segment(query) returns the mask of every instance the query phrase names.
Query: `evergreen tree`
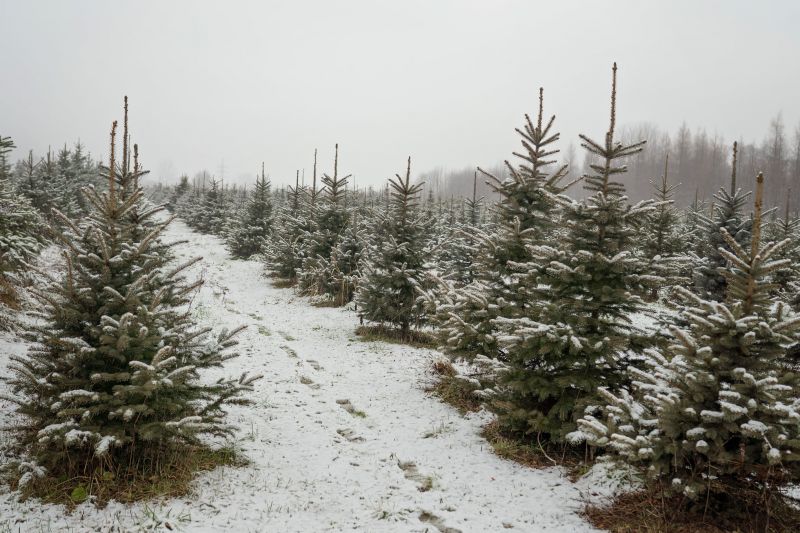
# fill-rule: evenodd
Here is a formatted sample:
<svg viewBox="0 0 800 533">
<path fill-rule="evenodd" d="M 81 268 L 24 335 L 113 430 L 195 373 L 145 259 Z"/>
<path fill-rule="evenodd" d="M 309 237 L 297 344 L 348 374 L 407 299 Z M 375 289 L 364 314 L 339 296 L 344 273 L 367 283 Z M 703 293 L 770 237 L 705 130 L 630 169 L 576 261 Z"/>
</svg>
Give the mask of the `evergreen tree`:
<svg viewBox="0 0 800 533">
<path fill-rule="evenodd" d="M 476 354 L 484 354 L 493 358 L 503 356 L 497 345 L 495 318 L 516 316 L 526 304 L 525 298 L 516 285 L 514 264 L 529 261 L 528 245 L 540 243 L 558 223 L 557 214 L 560 195 L 575 182 L 563 184 L 568 168 L 563 166 L 549 173 L 548 169 L 554 162 L 550 157 L 559 152 L 552 147 L 561 135 L 552 131 L 555 116 L 543 123 L 543 90 L 540 88 L 538 116 L 535 125 L 526 114 L 524 129 L 517 129 L 524 151 L 513 154 L 522 161 L 515 167 L 505 161 L 510 176 L 502 180 L 479 169 L 489 179 L 488 183 L 499 196 L 496 212 L 497 223 L 490 232 L 475 231 L 475 254 L 474 269 L 477 273 L 472 283 L 460 288 L 440 282 L 437 291 L 429 291 L 426 297 L 428 307 L 433 310 L 440 338 L 453 355 L 470 358 Z"/>
<path fill-rule="evenodd" d="M 768 239 L 773 242 L 787 241 L 787 245 L 781 248 L 775 255 L 775 259 L 789 259 L 787 263 L 772 274 L 772 280 L 777 292 L 785 302 L 794 303 L 798 295 L 795 287 L 800 280 L 800 218 L 793 217 L 790 212 L 791 189 L 786 194 L 784 215 L 775 219 L 774 223 L 769 226 Z"/>
<path fill-rule="evenodd" d="M 749 239 L 752 221 L 744 216 L 742 211 L 751 193 L 743 193 L 737 186 L 736 181 L 738 146 L 736 141 L 733 146 L 733 154 L 730 191 L 721 188 L 714 196 L 716 201 L 712 206 L 712 216 L 697 215 L 704 237 L 696 254 L 705 260 L 696 267 L 694 274 L 694 285 L 701 296 L 719 301 L 723 300 L 726 293 L 726 279 L 723 271 L 727 266 L 725 256 L 718 250 L 722 248 L 727 249 L 728 245 L 722 237 L 721 229 L 725 229 L 739 245 L 745 245 Z"/>
<path fill-rule="evenodd" d="M 682 269 L 688 262 L 684 254 L 686 234 L 680 232 L 680 213 L 674 206 L 673 202 L 674 194 L 680 184 L 670 184 L 668 180 L 669 156 L 665 157 L 664 171 L 661 178 L 658 182 L 650 181 L 654 189 L 655 209 L 645 224 L 643 251 L 651 266 L 651 271 L 669 281 L 669 285 L 673 285 L 682 280 Z M 656 298 L 658 288 L 654 287 L 651 292 L 652 299 Z"/>
<path fill-rule="evenodd" d="M 303 236 L 303 258 L 302 269 L 299 276 L 299 288 L 302 293 L 313 295 L 326 295 L 333 296 L 338 293 L 340 288 L 334 277 L 336 266 L 331 256 L 349 222 L 350 215 L 346 207 L 346 188 L 350 175 L 341 178 L 338 173 L 338 143 L 335 148 L 334 172 L 332 177 L 324 173 L 322 179 L 323 187 L 319 204 L 313 203 L 314 208 L 310 218 L 310 230 Z"/>
<path fill-rule="evenodd" d="M 295 187 L 289 187 L 289 200 L 288 205 L 282 206 L 276 218 L 276 227 L 280 227 L 281 231 L 275 232 L 269 242 L 266 253 L 267 259 L 267 265 L 277 277 L 287 280 L 291 283 L 296 282 L 298 272 L 302 265 L 302 258 L 300 254 L 300 250 L 302 243 L 302 237 L 306 224 L 303 214 L 303 198 L 306 192 L 299 182 L 299 172 L 297 173 Z"/>
<path fill-rule="evenodd" d="M 580 423 L 582 432 L 592 444 L 604 447 L 627 463 L 641 466 L 651 480 L 666 482 L 669 491 L 680 492 L 695 500 L 756 488 L 762 505 L 776 488 L 800 481 L 800 375 L 783 359 L 787 345 L 797 342 L 800 318 L 770 296 L 770 276 L 788 262 L 773 259 L 789 242 L 761 243 L 763 176 L 758 174 L 755 209 L 749 250 L 741 246 L 724 227 L 720 231 L 727 245 L 718 249 L 730 266 L 725 270 L 727 302 L 704 299 L 679 286 L 677 290 L 686 307 L 683 312 L 688 328 L 672 327 L 672 343 L 667 350 L 649 350 L 645 369 L 630 368 L 633 388 L 616 393 L 603 388 L 604 406 L 602 417 L 586 416 Z"/>
<path fill-rule="evenodd" d="M 229 434 L 233 429 L 225 422 L 223 405 L 246 402 L 242 394 L 250 390 L 255 378 L 244 375 L 238 379 L 200 380 L 201 372 L 220 365 L 233 356 L 225 351 L 235 343 L 236 329 L 209 341 L 206 329 L 196 329 L 186 309 L 199 282 L 187 283 L 182 274 L 196 259 L 181 265 L 165 265 L 158 247 L 161 233 L 169 222 L 158 224 L 139 241 L 132 237 L 142 231 L 132 223 L 131 210 L 138 206 L 141 215 L 154 216 L 158 209 L 144 210 L 142 189 L 130 182 L 135 173 L 118 174 L 115 153 L 116 121 L 112 127 L 107 192 L 85 189 L 92 212 L 79 224 L 56 212 L 64 225 L 64 275 L 33 292 L 44 306 L 35 327 L 28 334 L 33 344 L 27 356 L 12 357 L 9 382 L 12 391 L 3 398 L 15 404 L 24 422 L 17 427 L 19 442 L 37 465 L 22 476 L 21 486 L 46 472 L 51 478 L 100 475 L 141 476 L 157 461 L 166 447 L 186 444 L 201 446 L 200 436 Z"/>
<path fill-rule="evenodd" d="M 191 226 L 201 232 L 216 235 L 222 234 L 226 223 L 228 214 L 225 201 L 224 193 L 220 187 L 220 182 L 212 178 L 209 188 L 203 192 L 201 202 L 198 208 L 191 217 L 187 221 Z"/>
<path fill-rule="evenodd" d="M 267 240 L 272 228 L 272 201 L 269 181 L 264 172 L 264 166 L 262 162 L 261 178 L 257 178 L 255 187 L 243 212 L 233 225 L 227 237 L 228 246 L 233 256 L 246 259 L 256 254 L 260 254 L 265 249 Z"/>
<path fill-rule="evenodd" d="M 419 194 L 423 183 L 412 184 L 410 180 L 410 168 L 411 160 L 409 156 L 406 176 L 402 179 L 398 173 L 395 178 L 389 180 L 390 191 L 390 201 L 386 211 L 378 216 L 374 234 L 379 237 L 367 250 L 365 263 L 359 279 L 356 300 L 362 318 L 373 322 L 388 323 L 399 328 L 402 336 L 407 338 L 411 327 L 420 323 L 423 318 L 422 308 L 417 304 L 417 289 L 422 286 L 424 241 L 425 229 L 418 211 Z"/>
<path fill-rule="evenodd" d="M 625 369 L 633 356 L 650 343 L 649 335 L 631 323 L 631 315 L 643 308 L 642 295 L 659 279 L 648 276 L 649 265 L 634 252 L 640 229 L 654 209 L 651 200 L 631 206 L 625 194 L 625 186 L 615 179 L 627 170 L 621 162 L 643 150 L 644 141 L 628 145 L 615 141 L 617 64 L 613 65 L 610 123 L 604 142 L 598 143 L 581 134 L 582 146 L 598 160 L 590 165 L 591 173 L 584 176 L 584 189 L 591 195 L 579 203 L 566 203 L 562 222 L 567 230 L 558 248 L 545 244 L 528 246 L 532 261 L 515 265 L 520 292 L 528 304 L 517 317 L 497 317 L 494 322 L 499 331 L 498 341 L 505 355 L 506 369 L 500 374 L 497 395 L 492 403 L 502 429 L 514 435 L 561 441 L 573 430 L 584 407 L 597 400 L 597 387 L 617 388 L 626 381 Z"/>
<path fill-rule="evenodd" d="M 177 204 L 184 195 L 188 193 L 190 188 L 189 179 L 187 175 L 182 175 L 179 180 L 179 182 L 174 188 L 172 192 L 169 197 L 168 206 L 171 211 L 176 211 Z"/>
<path fill-rule="evenodd" d="M 20 299 L 19 286 L 21 282 L 19 274 L 26 264 L 40 249 L 42 229 L 40 217 L 30 204 L 27 198 L 17 193 L 10 179 L 12 171 L 7 157 L 14 145 L 10 138 L 0 136 L 0 330 L 11 329 L 15 324 L 14 316 L 19 307 Z"/>
</svg>

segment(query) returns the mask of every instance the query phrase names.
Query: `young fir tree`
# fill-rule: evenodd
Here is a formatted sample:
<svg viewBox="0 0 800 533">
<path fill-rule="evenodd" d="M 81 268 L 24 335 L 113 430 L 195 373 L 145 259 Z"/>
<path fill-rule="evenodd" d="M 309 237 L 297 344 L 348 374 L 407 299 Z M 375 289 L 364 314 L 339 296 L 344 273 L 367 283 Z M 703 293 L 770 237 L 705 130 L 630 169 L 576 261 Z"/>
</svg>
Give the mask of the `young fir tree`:
<svg viewBox="0 0 800 533">
<path fill-rule="evenodd" d="M 510 176 L 504 180 L 478 169 L 490 179 L 489 184 L 500 198 L 496 208 L 497 223 L 491 232 L 475 231 L 476 253 L 473 267 L 476 273 L 473 282 L 457 289 L 446 283 L 440 283 L 437 292 L 429 291 L 426 298 L 427 305 L 435 311 L 434 321 L 438 327 L 439 337 L 453 355 L 470 358 L 476 354 L 483 354 L 492 357 L 502 357 L 497 345 L 495 318 L 516 316 L 527 303 L 517 288 L 512 264 L 530 261 L 527 245 L 541 242 L 557 223 L 558 196 L 574 183 L 562 184 L 568 170 L 565 165 L 549 173 L 549 167 L 555 162 L 549 158 L 559 152 L 552 147 L 561 135 L 552 131 L 555 115 L 543 122 L 543 89 L 539 90 L 539 113 L 534 124 L 526 114 L 524 129 L 516 129 L 525 152 L 513 154 L 522 161 L 516 167 L 505 161 Z"/>
<path fill-rule="evenodd" d="M 419 193 L 422 188 L 422 183 L 411 184 L 410 171 L 411 158 L 409 157 L 405 179 L 398 174 L 388 182 L 391 188 L 390 200 L 385 212 L 378 215 L 375 230 L 376 239 L 367 250 L 366 259 L 358 283 L 356 301 L 362 317 L 371 322 L 388 323 L 400 329 L 400 334 L 406 339 L 411 327 L 420 323 L 424 316 L 421 308 L 417 303 L 417 289 L 422 285 L 425 238 L 425 229 L 418 211 Z"/>
<path fill-rule="evenodd" d="M 474 175 L 473 196 L 464 200 L 457 206 L 451 203 L 446 217 L 439 217 L 438 221 L 444 221 L 443 227 L 437 227 L 435 242 L 432 246 L 434 250 L 433 257 L 433 262 L 439 272 L 439 279 L 452 283 L 454 287 L 462 287 L 473 281 L 476 277 L 477 272 L 476 260 L 478 240 L 476 236 L 482 228 L 480 221 L 480 214 L 483 198 L 477 198 L 477 170 Z"/>
<path fill-rule="evenodd" d="M 334 171 L 332 177 L 325 173 L 322 178 L 323 187 L 317 204 L 315 195 L 310 229 L 303 238 L 303 261 L 299 279 L 299 288 L 302 293 L 312 295 L 325 295 L 333 297 L 339 292 L 339 286 L 334 279 L 336 266 L 332 259 L 332 253 L 349 223 L 350 214 L 346 208 L 347 184 L 350 175 L 340 177 L 338 173 L 338 143 L 335 148 Z"/>
<path fill-rule="evenodd" d="M 675 191 L 680 184 L 670 184 L 668 180 L 669 156 L 665 156 L 664 173 L 658 182 L 651 181 L 654 191 L 655 209 L 645 224 L 643 252 L 650 262 L 652 272 L 668 281 L 667 285 L 674 285 L 682 279 L 682 267 L 688 262 L 684 256 L 685 246 L 687 235 L 680 231 L 680 213 L 674 206 L 673 200 Z M 651 294 L 653 300 L 657 295 L 657 287 L 653 287 Z"/>
<path fill-rule="evenodd" d="M 187 222 L 193 227 L 201 232 L 216 235 L 221 235 L 225 227 L 228 216 L 228 212 L 225 199 L 225 192 L 221 189 L 219 180 L 212 179 L 209 188 L 203 192 L 201 202 Z"/>
<path fill-rule="evenodd" d="M 772 274 L 772 280 L 777 292 L 785 302 L 793 303 L 797 297 L 796 286 L 800 279 L 800 219 L 791 215 L 790 208 L 791 189 L 787 191 L 783 216 L 776 218 L 769 227 L 768 238 L 774 242 L 786 241 L 789 243 L 775 254 L 775 259 L 789 259 L 787 264 Z"/>
<path fill-rule="evenodd" d="M 366 249 L 365 226 L 362 216 L 356 211 L 351 217 L 351 221 L 331 253 L 331 294 L 335 305 L 344 305 L 353 300 L 355 293 L 360 272 L 360 266 Z"/>
<path fill-rule="evenodd" d="M 254 190 L 251 194 L 243 212 L 233 225 L 227 237 L 228 246 L 233 257 L 247 259 L 254 255 L 262 253 L 266 246 L 268 238 L 272 228 L 272 201 L 269 181 L 265 174 L 263 162 L 262 164 L 261 177 L 257 178 Z"/>
<path fill-rule="evenodd" d="M 33 462 L 23 463 L 21 486 L 44 474 L 54 479 L 70 479 L 78 475 L 93 477 L 105 472 L 122 477 L 149 475 L 166 448 L 184 445 L 202 446 L 201 435 L 227 435 L 233 430 L 225 421 L 224 404 L 244 403 L 256 377 L 207 381 L 199 378 L 206 369 L 221 366 L 234 355 L 225 352 L 235 343 L 235 332 L 223 332 L 214 340 L 207 339 L 208 330 L 195 327 L 186 309 L 199 282 L 187 283 L 182 273 L 199 259 L 180 265 L 165 265 L 157 247 L 167 222 L 158 224 L 139 241 L 132 238 L 141 229 L 132 225 L 131 210 L 136 206 L 152 217 L 158 210 L 141 209 L 143 192 L 128 181 L 133 173 L 118 174 L 115 156 L 116 121 L 112 127 L 107 191 L 100 192 L 92 188 L 85 190 L 92 211 L 79 225 L 58 213 L 64 222 L 64 275 L 33 292 L 44 306 L 29 337 L 33 344 L 26 356 L 12 357 L 9 382 L 11 392 L 3 397 L 15 405 L 22 422 L 17 428 L 19 442 Z"/>
<path fill-rule="evenodd" d="M 576 422 L 585 407 L 596 401 L 598 386 L 616 388 L 626 382 L 625 370 L 633 355 L 649 344 L 649 334 L 633 325 L 630 316 L 643 308 L 642 295 L 660 279 L 648 275 L 650 265 L 634 252 L 640 229 L 654 209 L 652 200 L 630 206 L 623 184 L 616 179 L 628 169 L 620 162 L 643 150 L 644 141 L 626 146 L 614 139 L 616 118 L 616 64 L 613 64 L 610 123 L 604 142 L 598 143 L 581 134 L 582 146 L 598 160 L 590 166 L 591 173 L 584 176 L 584 188 L 591 196 L 578 203 L 566 202 L 562 222 L 567 230 L 559 245 L 541 244 L 527 247 L 533 260 L 515 266 L 521 294 L 528 304 L 517 317 L 498 317 L 494 322 L 499 331 L 498 341 L 505 354 L 506 369 L 500 374 L 497 393 L 492 405 L 503 431 L 522 437 L 560 442 L 576 429 Z"/>
<path fill-rule="evenodd" d="M 41 243 L 42 224 L 39 216 L 26 197 L 16 191 L 10 179 L 11 171 L 8 157 L 14 145 L 10 138 L 0 136 L 0 330 L 8 330 L 15 326 L 14 316 L 19 307 L 20 302 L 19 285 L 21 281 L 19 274 L 26 264 L 39 250 Z"/>
<path fill-rule="evenodd" d="M 800 480 L 800 375 L 783 360 L 787 346 L 797 341 L 800 317 L 791 314 L 783 303 L 770 298 L 770 276 L 788 262 L 774 259 L 788 241 L 761 243 L 763 176 L 758 174 L 755 209 L 749 250 L 742 246 L 722 227 L 721 233 L 728 247 L 718 249 L 730 266 L 725 270 L 727 294 L 725 303 L 702 298 L 679 286 L 677 292 L 686 306 L 683 312 L 688 328 L 671 327 L 673 341 L 667 350 L 648 350 L 645 369 L 631 368 L 632 389 L 615 392 L 602 388 L 604 410 L 599 418 L 589 415 L 580 421 L 581 431 L 591 444 L 604 447 L 629 464 L 640 465 L 650 480 L 664 483 L 669 491 L 681 492 L 693 500 L 707 501 L 728 492 L 755 489 L 760 493 L 759 502 L 768 502 L 775 490 Z"/>
<path fill-rule="evenodd" d="M 188 193 L 190 188 L 189 179 L 188 175 L 182 175 L 179 180 L 179 182 L 174 188 L 169 197 L 167 205 L 171 212 L 176 212 L 179 201 Z"/>
<path fill-rule="evenodd" d="M 295 187 L 289 187 L 288 205 L 281 206 L 276 218 L 275 226 L 282 229 L 274 233 L 266 249 L 267 265 L 276 277 L 287 280 L 291 283 L 296 282 L 298 272 L 302 265 L 302 261 L 299 250 L 302 242 L 301 238 L 305 225 L 303 213 L 303 200 L 306 191 L 300 184 L 298 171 Z"/>
<path fill-rule="evenodd" d="M 726 279 L 724 272 L 727 265 L 725 256 L 718 250 L 721 248 L 728 249 L 728 245 L 722 236 L 721 229 L 725 229 L 739 245 L 745 245 L 749 239 L 752 221 L 741 213 L 751 193 L 744 193 L 737 186 L 736 181 L 738 144 L 734 141 L 730 190 L 720 189 L 714 196 L 716 201 L 712 206 L 712 216 L 698 214 L 698 219 L 704 238 L 695 254 L 704 260 L 695 268 L 694 277 L 695 287 L 701 296 L 720 301 L 724 299 L 726 292 Z"/>
</svg>

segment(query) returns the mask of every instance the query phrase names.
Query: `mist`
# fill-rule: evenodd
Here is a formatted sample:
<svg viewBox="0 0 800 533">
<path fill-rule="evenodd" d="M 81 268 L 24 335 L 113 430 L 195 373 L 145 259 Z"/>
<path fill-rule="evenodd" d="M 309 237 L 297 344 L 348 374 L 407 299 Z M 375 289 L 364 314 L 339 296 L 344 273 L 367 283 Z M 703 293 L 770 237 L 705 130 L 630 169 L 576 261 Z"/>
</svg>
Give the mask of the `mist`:
<svg viewBox="0 0 800 533">
<path fill-rule="evenodd" d="M 4 85 L 0 102 L 0 133 L 14 137 L 19 158 L 32 149 L 38 154 L 79 139 L 97 159 L 107 157 L 107 139 L 111 121 L 120 117 L 123 95 L 131 100 L 131 131 L 153 180 L 168 182 L 204 170 L 229 182 L 252 182 L 263 160 L 274 184 L 294 183 L 296 170 L 310 172 L 314 149 L 318 147 L 322 172 L 332 166 L 334 143 L 340 144 L 340 169 L 355 176 L 356 185 L 377 185 L 404 168 L 405 157 L 411 155 L 414 175 L 500 164 L 519 146 L 514 129 L 522 124 L 524 114 L 536 112 L 538 87 L 545 88 L 545 114 L 556 114 L 563 153 L 573 144 L 572 158 L 583 161 L 577 133 L 600 137 L 607 127 L 611 62 L 620 64 L 618 122 L 632 129 L 646 122 L 674 136 L 684 122 L 730 144 L 734 139 L 760 146 L 769 133 L 771 120 L 780 112 L 789 145 L 800 118 L 800 32 L 800 4 L 789 1 L 770 2 L 767 6 L 749 2 L 616 2 L 444 1 L 246 2 L 175 1 L 105 2 L 96 0 L 19 2 L 0 0 L 0 68 Z"/>
</svg>

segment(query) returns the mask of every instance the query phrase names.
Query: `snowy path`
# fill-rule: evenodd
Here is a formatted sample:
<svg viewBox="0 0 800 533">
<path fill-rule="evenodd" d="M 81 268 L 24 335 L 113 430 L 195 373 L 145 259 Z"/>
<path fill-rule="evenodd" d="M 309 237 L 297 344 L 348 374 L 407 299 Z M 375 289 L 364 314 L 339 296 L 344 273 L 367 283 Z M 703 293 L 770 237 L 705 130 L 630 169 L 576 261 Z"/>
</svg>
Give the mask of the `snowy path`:
<svg viewBox="0 0 800 533">
<path fill-rule="evenodd" d="M 34 502 L 16 503 L 14 495 L 0 495 L 0 531 L 109 531 L 112 524 L 120 529 L 166 531 L 164 521 L 177 530 L 242 532 L 249 531 L 303 532 L 324 531 L 468 532 L 513 531 L 587 531 L 592 529 L 577 514 L 587 483 L 571 484 L 558 470 L 536 471 L 496 458 L 479 435 L 483 415 L 465 417 L 423 392 L 422 384 L 436 352 L 399 345 L 361 342 L 353 333 L 358 321 L 352 311 L 313 307 L 290 290 L 273 288 L 257 261 L 231 261 L 218 238 L 196 234 L 176 220 L 167 238 L 190 240 L 178 250 L 185 258 L 201 254 L 205 259 L 195 270 L 207 280 L 195 303 L 197 319 L 215 327 L 249 325 L 240 338 L 240 355 L 224 373 L 234 375 L 246 370 L 263 373 L 266 377 L 257 383 L 253 405 L 232 410 L 231 417 L 241 428 L 239 444 L 252 463 L 240 469 L 224 468 L 199 476 L 194 493 L 177 500 L 130 506 L 112 504 L 101 511 L 85 504 L 65 519 L 57 506 L 42 506 Z M 5 367 L 6 349 L 0 359 Z"/>
</svg>

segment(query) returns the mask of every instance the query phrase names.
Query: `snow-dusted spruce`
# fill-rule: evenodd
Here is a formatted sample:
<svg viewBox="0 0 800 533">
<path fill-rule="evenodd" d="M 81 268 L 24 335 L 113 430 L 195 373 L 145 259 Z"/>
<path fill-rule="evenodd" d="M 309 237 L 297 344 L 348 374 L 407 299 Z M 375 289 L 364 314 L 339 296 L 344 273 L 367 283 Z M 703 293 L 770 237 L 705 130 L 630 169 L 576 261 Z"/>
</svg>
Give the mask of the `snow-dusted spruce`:
<svg viewBox="0 0 800 533">
<path fill-rule="evenodd" d="M 691 262 L 685 254 L 687 234 L 681 232 L 680 217 L 680 212 L 673 204 L 674 193 L 680 184 L 672 184 L 668 182 L 669 159 L 668 154 L 665 159 L 664 170 L 661 179 L 656 182 L 651 181 L 654 191 L 654 199 L 659 203 L 646 222 L 644 238 L 643 251 L 650 262 L 652 271 L 666 280 L 662 287 L 654 287 L 651 292 L 652 299 L 656 299 L 658 289 L 665 289 L 683 281 L 683 270 Z"/>
<path fill-rule="evenodd" d="M 640 465 L 651 480 L 662 481 L 672 490 L 696 499 L 730 491 L 755 488 L 767 492 L 800 480 L 800 377 L 784 358 L 787 346 L 797 341 L 800 317 L 792 314 L 786 305 L 771 298 L 769 277 L 787 263 L 774 258 L 789 242 L 762 243 L 760 234 L 764 176 L 758 175 L 752 238 L 747 251 L 724 228 L 720 230 L 730 249 L 720 247 L 719 252 L 731 266 L 725 272 L 728 298 L 724 303 L 701 298 L 682 287 L 677 291 L 687 306 L 683 312 L 688 328 L 672 327 L 673 341 L 667 350 L 648 350 L 645 369 L 629 368 L 633 381 L 631 391 L 612 392 L 602 389 L 605 406 L 598 418 L 588 415 L 580 421 L 580 435 L 593 444 L 604 447 L 627 463 Z"/>
<path fill-rule="evenodd" d="M 42 222 L 38 214 L 27 198 L 16 191 L 11 181 L 11 169 L 8 157 L 14 145 L 10 137 L 0 137 L 0 330 L 10 330 L 15 324 L 14 316 L 19 304 L 20 295 L 18 289 L 19 281 L 18 272 L 38 251 L 41 245 Z"/>
<path fill-rule="evenodd" d="M 189 179 L 187 175 L 182 175 L 179 179 L 179 183 L 175 186 L 170 195 L 167 204 L 167 208 L 172 212 L 176 212 L 178 209 L 178 205 L 182 198 L 188 193 L 190 188 Z"/>
<path fill-rule="evenodd" d="M 262 162 L 261 176 L 256 179 L 255 187 L 251 194 L 244 210 L 240 217 L 234 222 L 227 236 L 228 247 L 234 257 L 247 259 L 254 255 L 262 253 L 265 247 L 272 228 L 272 201 L 269 181 L 265 174 L 264 166 Z"/>
<path fill-rule="evenodd" d="M 220 182 L 215 179 L 211 179 L 209 187 L 200 193 L 200 204 L 192 207 L 186 221 L 189 225 L 201 232 L 217 235 L 222 235 L 228 220 L 228 205 L 226 205 L 225 194 L 220 186 Z"/>
<path fill-rule="evenodd" d="M 631 206 L 625 194 L 625 186 L 614 179 L 628 169 L 619 162 L 643 150 L 644 141 L 625 146 L 614 139 L 616 115 L 616 63 L 612 75 L 610 124 L 603 143 L 598 143 L 581 134 L 582 146 L 598 159 L 589 166 L 593 173 L 584 176 L 584 188 L 591 196 L 580 202 L 565 201 L 562 222 L 567 230 L 558 247 L 544 244 L 527 246 L 533 260 L 526 263 L 512 263 L 520 292 L 527 304 L 517 317 L 494 319 L 499 344 L 505 355 L 506 370 L 500 374 L 493 408 L 504 431 L 521 436 L 537 436 L 542 440 L 561 441 L 574 429 L 584 407 L 596 401 L 598 386 L 617 388 L 626 381 L 625 369 L 633 356 L 649 344 L 650 336 L 631 323 L 631 315 L 643 308 L 642 294 L 661 279 L 648 274 L 650 266 L 633 251 L 641 229 L 656 204 L 650 200 Z"/>
<path fill-rule="evenodd" d="M 798 289 L 797 285 L 800 280 L 800 218 L 791 215 L 790 208 L 791 189 L 786 195 L 785 206 L 783 216 L 776 219 L 768 226 L 767 238 L 775 243 L 786 239 L 789 243 L 776 254 L 775 259 L 789 259 L 788 264 L 773 273 L 773 283 L 776 287 L 776 291 L 784 301 L 794 304 L 798 304 Z"/>
<path fill-rule="evenodd" d="M 439 291 L 426 293 L 427 305 L 435 310 L 434 319 L 441 341 L 455 355 L 470 358 L 476 354 L 484 354 L 493 357 L 499 356 L 494 318 L 516 316 L 526 303 L 516 288 L 510 264 L 530 260 L 527 244 L 538 244 L 556 224 L 557 197 L 571 185 L 562 183 L 567 173 L 567 167 L 563 166 L 548 174 L 548 168 L 555 161 L 547 159 L 558 152 L 552 146 L 559 138 L 559 133 L 552 131 L 555 115 L 543 124 L 543 90 L 540 88 L 538 117 L 535 125 L 526 114 L 524 130 L 516 129 L 524 149 L 523 153 L 514 153 L 522 162 L 516 167 L 505 161 L 509 175 L 505 180 L 481 171 L 490 178 L 488 183 L 500 197 L 496 209 L 497 225 L 491 232 L 476 232 L 475 281 L 461 288 L 452 288 L 446 283 L 439 283 Z"/>
<path fill-rule="evenodd" d="M 96 467 L 125 476 L 127 468 L 145 468 L 165 447 L 182 443 L 202 445 L 201 436 L 230 434 L 223 407 L 226 403 L 243 403 L 257 376 L 204 382 L 199 377 L 204 370 L 221 365 L 234 354 L 227 353 L 238 331 L 224 331 L 215 339 L 208 339 L 207 330 L 195 328 L 186 309 L 199 282 L 187 283 L 181 273 L 197 259 L 182 265 L 165 265 L 158 250 L 159 236 L 168 222 L 157 224 L 140 241 L 132 238 L 139 232 L 130 215 L 134 207 L 139 210 L 138 224 L 152 218 L 161 208 L 145 209 L 143 195 L 126 163 L 118 165 L 115 158 L 116 121 L 112 127 L 107 191 L 85 190 L 92 211 L 79 226 L 59 213 L 66 229 L 62 235 L 65 259 L 63 276 L 33 291 L 44 307 L 28 335 L 33 344 L 26 356 L 11 357 L 9 384 L 12 391 L 3 398 L 15 404 L 22 421 L 17 428 L 19 442 L 39 468 L 28 470 L 53 476 L 94 475 Z"/>
<path fill-rule="evenodd" d="M 433 251 L 433 267 L 438 271 L 437 275 L 442 280 L 452 284 L 456 287 L 462 287 L 476 279 L 477 267 L 475 261 L 478 250 L 477 243 L 477 234 L 481 231 L 480 216 L 484 198 L 477 198 L 477 170 L 474 175 L 473 188 L 473 196 L 455 204 L 451 201 L 448 207 L 446 216 L 437 217 L 437 230 L 434 238 L 429 246 Z"/>
<path fill-rule="evenodd" d="M 330 287 L 328 294 L 333 297 L 333 302 L 337 305 L 344 305 L 353 300 L 359 275 L 359 270 L 366 246 L 364 217 L 360 216 L 358 212 L 354 212 L 351 216 L 351 220 L 338 242 L 332 251 L 328 269 Z"/>
<path fill-rule="evenodd" d="M 697 214 L 700 230 L 705 236 L 699 241 L 700 247 L 694 252 L 704 260 L 694 269 L 694 285 L 699 294 L 707 298 L 720 301 L 724 299 L 726 292 L 726 279 L 723 272 L 727 265 L 725 256 L 718 249 L 728 249 L 728 245 L 722 236 L 721 229 L 725 229 L 739 245 L 745 245 L 749 239 L 752 221 L 743 214 L 743 209 L 751 194 L 750 192 L 744 193 L 737 186 L 736 181 L 738 146 L 734 141 L 730 191 L 720 188 L 714 197 L 713 211 L 709 217 L 701 213 Z"/>
<path fill-rule="evenodd" d="M 350 214 L 346 206 L 347 186 L 350 175 L 340 177 L 338 171 L 338 143 L 335 147 L 334 169 L 333 176 L 324 173 L 321 181 L 323 186 L 312 213 L 311 226 L 302 238 L 302 265 L 299 275 L 298 287 L 301 293 L 309 295 L 324 295 L 336 299 L 342 304 L 347 303 L 341 292 L 341 287 L 337 282 L 337 265 L 332 255 L 350 221 Z"/>
<path fill-rule="evenodd" d="M 276 217 L 275 226 L 282 230 L 274 232 L 266 248 L 266 260 L 268 268 L 278 277 L 294 283 L 297 278 L 297 274 L 302 265 L 302 258 L 300 254 L 303 234 L 307 226 L 305 212 L 311 210 L 311 204 L 305 202 L 306 192 L 305 188 L 300 185 L 298 176 L 294 187 L 289 187 L 289 196 L 287 204 L 280 206 Z"/>
<path fill-rule="evenodd" d="M 358 282 L 358 288 L 355 299 L 362 317 L 371 322 L 388 323 L 399 328 L 403 338 L 408 335 L 411 327 L 420 323 L 424 315 L 421 306 L 417 304 L 417 290 L 422 285 L 425 241 L 424 236 L 425 229 L 418 213 L 418 196 L 423 184 L 410 182 L 410 156 L 405 177 L 401 178 L 399 174 L 388 181 L 391 188 L 390 201 L 385 212 L 378 214 L 374 230 L 375 240 L 366 251 L 366 258 Z"/>
</svg>

